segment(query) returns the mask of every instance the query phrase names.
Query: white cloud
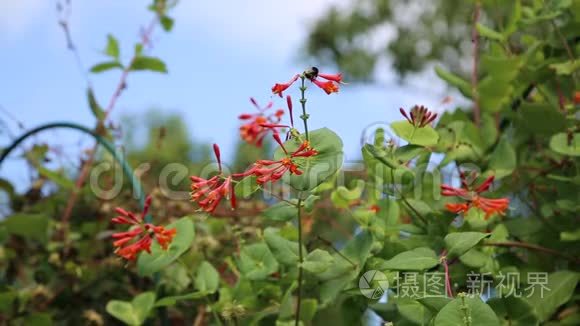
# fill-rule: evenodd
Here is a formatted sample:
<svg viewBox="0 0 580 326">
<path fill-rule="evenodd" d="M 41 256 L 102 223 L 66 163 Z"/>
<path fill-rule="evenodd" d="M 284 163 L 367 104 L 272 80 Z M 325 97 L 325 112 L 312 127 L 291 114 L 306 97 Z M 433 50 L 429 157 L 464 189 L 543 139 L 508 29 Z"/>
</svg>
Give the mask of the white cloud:
<svg viewBox="0 0 580 326">
<path fill-rule="evenodd" d="M 32 26 L 35 22 L 45 14 L 51 2 L 46 0 L 0 0 L 0 38 L 5 39 L 13 39 L 18 37 L 22 33 Z"/>
</svg>

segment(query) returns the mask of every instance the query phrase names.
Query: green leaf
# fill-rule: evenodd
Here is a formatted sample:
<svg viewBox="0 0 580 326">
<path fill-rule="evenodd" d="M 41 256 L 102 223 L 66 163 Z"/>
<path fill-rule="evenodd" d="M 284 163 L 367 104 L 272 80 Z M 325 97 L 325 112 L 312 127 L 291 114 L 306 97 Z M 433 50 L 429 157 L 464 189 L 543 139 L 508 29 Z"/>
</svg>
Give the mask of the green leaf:
<svg viewBox="0 0 580 326">
<path fill-rule="evenodd" d="M 580 156 L 580 133 L 573 133 L 569 143 L 568 138 L 568 134 L 564 133 L 559 133 L 551 137 L 550 144 L 550 148 L 554 151 L 560 154 L 570 156 Z"/>
<path fill-rule="evenodd" d="M 90 110 L 97 119 L 99 121 L 103 121 L 105 117 L 105 113 L 101 106 L 99 104 L 94 94 L 93 90 L 90 86 L 88 89 L 87 87 L 87 98 Z"/>
<path fill-rule="evenodd" d="M 260 189 L 260 185 L 257 182 L 257 176 L 251 175 L 244 178 L 237 183 L 234 188 L 235 195 L 236 197 L 245 199 L 250 198 L 250 196 Z"/>
<path fill-rule="evenodd" d="M 320 297 L 322 305 L 332 302 L 351 282 L 358 277 L 361 268 L 365 263 L 369 255 L 373 241 L 372 233 L 368 231 L 362 231 L 349 241 L 341 251 L 342 256 L 337 253 L 333 255 L 334 259 L 334 264 L 324 272 L 316 275 L 318 279 L 323 281 L 320 286 Z"/>
<path fill-rule="evenodd" d="M 580 60 L 576 60 L 574 61 L 566 61 L 566 62 L 550 64 L 549 67 L 555 70 L 557 75 L 571 75 L 575 72 L 580 69 Z"/>
<path fill-rule="evenodd" d="M 414 325 L 426 325 L 429 321 L 432 315 L 431 310 L 430 310 L 416 300 L 401 300 L 396 303 L 398 311 L 405 319 L 409 321 Z"/>
<path fill-rule="evenodd" d="M 510 141 L 504 137 L 503 137 L 498 144 L 494 151 L 491 155 L 489 166 L 490 169 L 494 170 L 494 174 L 496 179 L 500 179 L 504 177 L 509 176 L 513 172 L 517 165 L 516 158 L 516 154 L 514 149 Z"/>
<path fill-rule="evenodd" d="M 566 123 L 564 115 L 558 111 L 559 110 L 545 103 L 523 103 L 520 108 L 518 118 L 518 126 L 533 133 L 548 134 L 552 134 L 565 129 Z"/>
<path fill-rule="evenodd" d="M 165 63 L 160 59 L 155 57 L 139 56 L 132 62 L 130 70 L 135 71 L 139 71 L 146 70 L 163 73 L 167 73 L 167 69 Z"/>
<path fill-rule="evenodd" d="M 407 120 L 403 121 L 398 121 L 391 123 L 391 127 L 398 136 L 412 144 L 423 146 L 433 146 L 437 144 L 439 137 L 438 133 L 430 126 L 416 127 L 411 124 Z"/>
<path fill-rule="evenodd" d="M 95 73 L 99 73 L 110 70 L 115 69 L 121 69 L 122 71 L 123 67 L 122 64 L 117 61 L 110 61 L 106 62 L 103 62 L 95 65 L 90 68 L 90 72 Z"/>
<path fill-rule="evenodd" d="M 141 276 L 150 275 L 163 269 L 168 266 L 181 256 L 186 251 L 190 248 L 195 236 L 194 227 L 193 223 L 189 217 L 184 217 L 170 224 L 166 228 L 168 229 L 175 228 L 177 232 L 167 250 L 163 250 L 155 240 L 151 247 L 151 255 L 145 252 L 140 255 L 137 262 L 138 271 Z"/>
<path fill-rule="evenodd" d="M 208 261 L 202 262 L 197 271 L 197 274 L 194 283 L 197 290 L 204 293 L 212 293 L 216 292 L 219 287 L 219 274 L 215 268 Z"/>
<path fill-rule="evenodd" d="M 14 291 L 8 291 L 6 292 L 1 292 L 0 295 L 0 313 L 6 314 L 7 315 L 12 311 L 14 307 L 13 304 L 14 302 L 17 298 L 17 293 Z"/>
<path fill-rule="evenodd" d="M 436 313 L 440 311 L 445 306 L 450 302 L 452 301 L 452 299 L 447 297 L 443 297 L 433 296 L 431 297 L 426 297 L 417 299 L 418 303 L 419 302 L 429 309 L 433 312 Z"/>
<path fill-rule="evenodd" d="M 262 213 L 264 217 L 270 220 L 279 221 L 287 221 L 297 217 L 298 211 L 297 207 L 285 201 L 281 201 L 271 206 Z"/>
<path fill-rule="evenodd" d="M 504 42 L 506 37 L 502 34 L 480 23 L 476 23 L 476 28 L 480 35 L 495 41 Z"/>
<path fill-rule="evenodd" d="M 120 53 L 120 49 L 118 41 L 112 34 L 108 34 L 110 35 L 107 35 L 107 45 L 105 50 L 105 54 L 111 57 L 116 59 L 116 61 L 119 61 Z"/>
<path fill-rule="evenodd" d="M 174 306 L 178 301 L 187 300 L 192 300 L 199 299 L 204 297 L 209 293 L 201 292 L 194 292 L 188 294 L 173 296 L 165 297 L 159 300 L 155 303 L 155 307 L 170 306 Z"/>
<path fill-rule="evenodd" d="M 288 288 L 282 298 L 280 305 L 278 316 L 278 320 L 291 319 L 294 313 L 293 297 L 292 294 L 297 287 L 297 282 L 293 282 Z"/>
<path fill-rule="evenodd" d="M 307 324 L 311 322 L 315 315 L 317 311 L 318 307 L 318 303 L 316 299 L 303 299 L 301 303 L 301 311 L 300 318 L 302 322 L 307 323 Z"/>
<path fill-rule="evenodd" d="M 321 197 L 317 195 L 311 194 L 304 200 L 302 205 L 307 212 L 312 212 L 313 208 L 314 210 L 314 205 Z"/>
<path fill-rule="evenodd" d="M 481 117 L 481 127 L 479 130 L 479 135 L 482 142 L 482 146 L 485 150 L 495 144 L 499 134 L 494 117 L 488 113 L 484 113 Z"/>
<path fill-rule="evenodd" d="M 154 307 L 155 299 L 155 293 L 151 292 L 146 292 L 138 295 L 132 300 L 132 305 L 136 314 L 137 318 L 143 323 L 146 319 L 149 314 L 150 310 Z"/>
<path fill-rule="evenodd" d="M 565 231 L 560 233 L 560 237 L 561 241 L 579 241 L 580 239 L 580 228 L 577 229 L 573 231 Z"/>
<path fill-rule="evenodd" d="M 501 298 L 492 298 L 487 302 L 501 320 L 502 319 L 504 325 L 523 326 L 529 326 L 538 325 L 539 321 L 532 306 L 525 300 L 521 298 L 513 296 L 509 296 Z"/>
<path fill-rule="evenodd" d="M 37 165 L 36 168 L 39 174 L 47 178 L 53 182 L 60 187 L 66 189 L 72 189 L 74 186 L 74 182 L 69 179 L 60 172 L 50 170 L 41 165 Z"/>
<path fill-rule="evenodd" d="M 47 313 L 32 313 L 30 314 L 29 314 L 25 317 L 21 319 L 17 319 L 16 321 L 22 321 L 22 323 L 21 324 L 17 322 L 13 324 L 20 325 L 24 325 L 45 326 L 52 326 L 53 322 L 51 318 L 51 314 Z"/>
<path fill-rule="evenodd" d="M 401 165 L 399 164 L 394 160 L 381 153 L 380 149 L 379 151 L 375 146 L 369 144 L 365 144 L 362 149 L 363 153 L 363 156 L 366 152 L 367 153 L 374 158 L 383 164 L 392 169 L 396 169 L 400 167 Z"/>
<path fill-rule="evenodd" d="M 428 153 L 428 151 L 422 146 L 421 146 L 410 144 L 399 147 L 395 149 L 395 156 L 397 160 L 405 162 L 409 161 L 418 156 L 422 154 Z"/>
<path fill-rule="evenodd" d="M 48 239 L 48 231 L 49 219 L 46 215 L 40 214 L 31 214 L 17 213 L 6 218 L 3 223 L 8 233 L 20 236 L 32 240 L 38 241 L 42 243 L 46 243 Z"/>
<path fill-rule="evenodd" d="M 256 243 L 242 248 L 239 259 L 239 268 L 243 275 L 250 280 L 263 280 L 277 271 L 279 266 L 276 260 L 265 243 Z"/>
<path fill-rule="evenodd" d="M 316 249 L 308 254 L 305 259 L 302 265 L 303 269 L 314 274 L 323 272 L 327 270 L 332 264 L 334 262 L 334 258 L 326 251 L 320 249 Z"/>
<path fill-rule="evenodd" d="M 462 95 L 468 98 L 473 98 L 472 90 L 472 86 L 469 82 L 458 76 L 439 67 L 435 67 L 435 72 L 441 79 L 445 81 L 450 85 L 456 87 L 460 91 Z"/>
<path fill-rule="evenodd" d="M 506 27 L 503 32 L 504 37 L 508 37 L 512 34 L 517 31 L 518 24 L 521 18 L 522 13 L 522 9 L 521 0 L 518 0 L 514 1 L 514 6 L 511 12 L 511 16 Z"/>
<path fill-rule="evenodd" d="M 403 252 L 397 255 L 391 259 L 379 265 L 378 269 L 383 270 L 404 270 L 417 271 L 429 269 L 438 265 L 439 261 L 435 253 L 432 249 L 425 247 L 421 247 L 415 249 Z"/>
<path fill-rule="evenodd" d="M 348 208 L 353 202 L 358 200 L 361 198 L 363 191 L 365 187 L 365 182 L 362 180 L 357 180 L 356 186 L 353 189 L 349 189 L 344 186 L 340 186 L 335 190 L 331 194 L 331 199 L 334 204 L 338 208 Z"/>
<path fill-rule="evenodd" d="M 513 83 L 518 76 L 524 62 L 521 58 L 516 56 L 510 57 L 500 56 L 489 54 L 482 56 L 481 62 L 482 70 L 486 72 L 486 76 L 478 83 L 478 93 L 482 109 L 485 112 L 493 113 L 501 111 L 503 107 L 510 104 L 515 89 Z"/>
<path fill-rule="evenodd" d="M 332 176 L 341 168 L 343 159 L 343 154 L 342 150 L 343 144 L 341 139 L 332 130 L 325 128 L 310 131 L 309 135 L 311 147 L 315 149 L 318 153 L 317 155 L 305 158 L 299 157 L 292 159 L 302 173 L 301 175 L 290 175 L 290 185 L 297 190 L 310 190 L 321 184 L 327 179 Z M 284 143 L 284 146 L 289 153 L 293 152 L 302 144 L 295 139 L 291 139 Z M 282 149 L 278 148 L 274 154 L 274 159 L 278 160 L 287 156 Z M 282 179 L 287 181 L 287 178 Z"/>
<path fill-rule="evenodd" d="M 152 292 L 147 292 L 137 295 L 131 302 L 116 300 L 112 300 L 107 303 L 106 310 L 109 314 L 129 325 L 142 325 L 146 319 L 154 305 L 155 301 L 155 294 Z"/>
<path fill-rule="evenodd" d="M 167 32 L 171 31 L 174 25 L 174 19 L 171 18 L 171 17 L 164 15 L 160 17 L 160 23 L 164 31 Z"/>
<path fill-rule="evenodd" d="M 276 259 L 280 264 L 288 266 L 294 266 L 298 263 L 299 257 L 299 249 L 297 242 L 291 241 L 285 238 L 280 235 L 278 230 L 273 228 L 267 228 L 264 232 L 264 239 L 269 248 Z"/>
<path fill-rule="evenodd" d="M 496 326 L 500 325 L 497 317 L 489 305 L 483 303 L 479 297 L 472 298 L 468 297 L 463 298 L 458 297 L 443 307 L 436 317 L 434 322 L 434 326 L 468 325 L 473 326 Z M 467 313 L 472 323 L 466 324 L 464 320 Z"/>
<path fill-rule="evenodd" d="M 15 192 L 14 187 L 11 182 L 6 179 L 2 178 L 0 178 L 0 190 L 3 190 L 8 196 L 8 198 L 12 198 L 14 196 Z"/>
<path fill-rule="evenodd" d="M 484 266 L 488 261 L 490 257 L 479 250 L 472 248 L 465 253 L 459 257 L 460 261 L 465 265 L 474 268 L 480 268 Z"/>
<path fill-rule="evenodd" d="M 452 233 L 447 235 L 444 239 L 445 244 L 448 251 L 446 256 L 449 258 L 454 258 L 462 255 L 472 248 L 478 244 L 481 240 L 490 236 L 490 234 L 488 234 L 477 232 L 459 232 L 457 233 Z"/>
<path fill-rule="evenodd" d="M 559 271 L 554 273 L 548 274 L 547 283 L 540 282 L 536 285 L 529 284 L 533 289 L 533 293 L 528 294 L 527 301 L 534 307 L 541 322 L 548 320 L 556 311 L 561 306 L 570 300 L 578 283 L 580 274 L 570 271 Z M 542 291 L 542 286 L 545 289 Z"/>
</svg>

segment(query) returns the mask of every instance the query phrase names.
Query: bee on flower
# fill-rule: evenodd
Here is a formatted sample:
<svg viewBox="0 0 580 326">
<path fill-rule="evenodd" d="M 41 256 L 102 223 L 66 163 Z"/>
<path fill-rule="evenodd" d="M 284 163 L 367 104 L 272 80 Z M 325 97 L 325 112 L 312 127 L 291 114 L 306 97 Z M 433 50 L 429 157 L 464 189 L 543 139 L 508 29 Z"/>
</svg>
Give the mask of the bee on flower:
<svg viewBox="0 0 580 326">
<path fill-rule="evenodd" d="M 160 245 L 162 249 L 166 250 L 170 244 L 177 231 L 175 228 L 169 229 L 149 223 L 145 223 L 144 219 L 148 212 L 151 204 L 152 197 L 148 196 L 145 201 L 142 213 L 138 216 L 131 212 L 127 211 L 122 208 L 118 207 L 115 210 L 119 215 L 112 219 L 113 224 L 129 225 L 134 227 L 128 231 L 115 233 L 111 236 L 115 240 L 113 244 L 116 254 L 128 260 L 134 260 L 140 252 L 145 251 L 151 254 L 151 245 L 154 239 Z"/>
<path fill-rule="evenodd" d="M 494 180 L 494 176 L 488 177 L 484 182 L 477 186 L 473 186 L 473 182 L 469 182 L 465 173 L 461 173 L 462 188 L 456 188 L 445 184 L 441 185 L 441 195 L 446 196 L 454 197 L 466 201 L 461 203 L 447 203 L 446 206 L 447 210 L 453 213 L 459 214 L 460 213 L 466 214 L 473 206 L 485 212 L 485 218 L 486 220 L 494 214 L 504 215 L 509 205 L 509 198 L 504 198 L 492 199 L 481 196 L 481 194 L 490 188 Z"/>
<path fill-rule="evenodd" d="M 339 91 L 339 84 L 344 84 L 342 74 L 332 74 L 320 73 L 318 67 L 312 67 L 301 74 L 297 74 L 292 77 L 288 82 L 284 83 L 276 83 L 271 89 L 273 93 L 283 97 L 283 92 L 285 91 L 300 78 L 307 79 L 320 88 L 327 94 L 335 93 Z"/>
</svg>

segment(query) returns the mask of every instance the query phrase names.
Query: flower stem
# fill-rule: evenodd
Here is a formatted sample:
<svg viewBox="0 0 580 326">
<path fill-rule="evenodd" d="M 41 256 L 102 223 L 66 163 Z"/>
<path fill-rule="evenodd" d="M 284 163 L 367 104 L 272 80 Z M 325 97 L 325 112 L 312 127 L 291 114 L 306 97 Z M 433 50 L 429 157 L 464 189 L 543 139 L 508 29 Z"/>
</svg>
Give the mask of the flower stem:
<svg viewBox="0 0 580 326">
<path fill-rule="evenodd" d="M 446 293 L 449 298 L 453 298 L 453 293 L 451 283 L 450 275 L 449 266 L 446 255 L 447 251 L 445 250 L 441 253 L 440 260 L 444 267 L 445 273 L 445 283 Z"/>
<path fill-rule="evenodd" d="M 309 134 L 307 121 L 309 117 L 309 116 L 306 112 L 306 104 L 307 100 L 305 97 L 305 92 L 307 88 L 305 85 L 305 81 L 306 77 L 302 75 L 301 78 L 301 88 L 300 86 L 301 96 L 300 101 L 302 109 L 302 115 L 299 117 L 303 120 L 304 126 L 304 131 L 306 136 L 306 140 L 309 141 Z"/>
<path fill-rule="evenodd" d="M 300 322 L 301 300 L 302 298 L 302 289 L 303 267 L 302 268 L 303 260 L 303 252 L 302 225 L 301 206 L 302 202 L 301 193 L 298 194 L 299 197 L 297 207 L 298 211 L 297 215 L 298 231 L 299 259 L 298 270 L 298 275 L 297 304 L 295 316 L 295 326 L 298 326 Z"/>
</svg>

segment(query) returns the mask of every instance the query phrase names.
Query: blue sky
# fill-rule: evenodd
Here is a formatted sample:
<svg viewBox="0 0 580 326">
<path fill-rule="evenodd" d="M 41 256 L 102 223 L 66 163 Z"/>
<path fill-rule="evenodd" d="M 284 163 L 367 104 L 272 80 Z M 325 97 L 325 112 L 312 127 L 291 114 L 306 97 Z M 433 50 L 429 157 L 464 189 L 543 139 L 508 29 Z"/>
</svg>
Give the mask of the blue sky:
<svg viewBox="0 0 580 326">
<path fill-rule="evenodd" d="M 170 72 L 166 75 L 143 72 L 135 73 L 129 78 L 127 90 L 119 100 L 110 119 L 117 122 L 122 115 L 136 116 L 150 108 L 155 107 L 181 114 L 196 140 L 219 143 L 224 153 L 231 156 L 237 139 L 237 114 L 253 110 L 247 99 L 253 95 L 261 104 L 273 100 L 281 107 L 285 102 L 270 94 L 270 87 L 276 82 L 285 81 L 308 66 L 316 65 L 324 72 L 335 73 L 335 69 L 300 60 L 300 46 L 309 24 L 334 2 L 344 5 L 347 1 L 331 0 L 298 0 L 285 2 L 266 0 L 237 1 L 231 0 L 200 1 L 182 0 L 173 13 L 177 24 L 169 35 L 157 29 L 153 36 L 154 47 L 149 54 L 163 58 Z M 94 119 L 87 106 L 85 95 L 86 83 L 71 54 L 66 48 L 64 35 L 58 25 L 54 0 L 0 0 L 0 107 L 0 119 L 11 121 L 6 111 L 30 128 L 46 122 L 67 120 L 87 125 L 94 125 Z M 448 92 L 431 72 L 412 79 L 409 86 L 400 87 L 391 81 L 396 79 L 386 62 L 377 74 L 382 86 L 345 85 L 339 94 L 327 95 L 314 87 L 308 96 L 311 129 L 328 126 L 342 136 L 345 146 L 346 159 L 357 159 L 361 133 L 367 125 L 399 119 L 398 108 L 420 103 L 441 111 L 440 101 Z M 104 58 L 101 54 L 108 32 L 120 39 L 122 58 L 129 59 L 140 28 L 149 22 L 152 15 L 144 9 L 149 1 L 85 0 L 72 0 L 70 23 L 73 38 L 86 68 Z M 104 105 L 109 100 L 119 77 L 118 71 L 89 76 L 99 100 Z M 24 189 L 29 181 L 22 161 L 13 159 L 0 170 L 0 177 L 8 177 Z M 81 137 L 74 133 L 59 131 L 43 133 L 37 140 L 78 148 Z M 387 30 L 370 36 L 367 41 L 371 47 L 395 36 Z M 7 144 L 8 138 L 2 133 L 0 141 Z M 297 88 L 288 93 L 297 98 Z M 20 133 L 13 123 L 11 131 Z"/>
</svg>

